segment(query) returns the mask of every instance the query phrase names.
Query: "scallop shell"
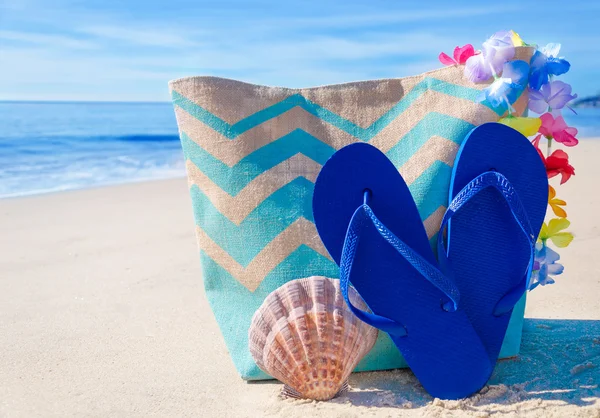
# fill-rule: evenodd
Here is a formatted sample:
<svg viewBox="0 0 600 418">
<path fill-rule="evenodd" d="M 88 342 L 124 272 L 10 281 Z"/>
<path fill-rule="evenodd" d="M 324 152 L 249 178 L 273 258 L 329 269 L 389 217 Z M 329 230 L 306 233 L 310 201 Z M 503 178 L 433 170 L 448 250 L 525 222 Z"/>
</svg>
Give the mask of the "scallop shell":
<svg viewBox="0 0 600 418">
<path fill-rule="evenodd" d="M 288 396 L 328 401 L 347 386 L 347 379 L 360 360 L 371 350 L 377 338 L 378 330 L 359 320 L 347 307 L 340 290 L 339 280 L 314 276 L 288 282 L 268 295 L 262 305 L 255 313 L 249 330 L 249 349 L 255 361 L 261 369 L 286 385 L 283 392 Z M 355 290 L 350 288 L 350 298 L 353 304 L 361 309 L 365 310 L 366 306 Z"/>
</svg>

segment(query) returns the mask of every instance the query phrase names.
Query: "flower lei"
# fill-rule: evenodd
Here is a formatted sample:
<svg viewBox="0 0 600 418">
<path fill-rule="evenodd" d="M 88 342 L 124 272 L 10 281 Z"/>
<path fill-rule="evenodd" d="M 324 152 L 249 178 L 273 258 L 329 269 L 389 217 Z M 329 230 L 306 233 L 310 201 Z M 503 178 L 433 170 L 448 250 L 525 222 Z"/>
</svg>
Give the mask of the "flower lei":
<svg viewBox="0 0 600 418">
<path fill-rule="evenodd" d="M 502 31 L 496 33 L 482 44 L 482 50 L 475 50 L 471 44 L 455 48 L 452 58 L 443 52 L 438 56 L 443 65 L 464 65 L 465 77 L 476 83 L 494 79 L 490 86 L 483 90 L 478 99 L 499 114 L 506 115 L 498 121 L 511 127 L 527 137 L 534 137 L 531 141 L 544 163 L 549 179 L 560 175 L 560 184 L 567 182 L 575 173 L 574 168 L 569 162 L 569 155 L 562 149 L 552 150 L 554 144 L 560 144 L 565 147 L 571 147 L 578 144 L 577 129 L 567 125 L 561 113 L 565 107 L 571 109 L 567 104 L 578 96 L 571 93 L 571 85 L 553 78 L 567 72 L 571 66 L 568 61 L 558 56 L 561 44 L 550 44 L 541 48 L 526 44 L 515 31 Z M 555 283 L 553 277 L 562 273 L 565 268 L 557 262 L 560 258 L 559 254 L 547 245 L 550 241 L 558 248 L 567 247 L 573 239 L 573 233 L 563 231 L 570 226 L 565 209 L 566 201 L 556 198 L 556 190 L 550 184 L 548 203 L 555 217 L 543 223 L 536 247 L 534 264 L 530 285 L 530 290 L 538 286 Z M 515 110 L 512 105 L 526 89 L 529 95 L 528 110 L 540 115 L 536 117 L 514 116 Z M 537 48 L 529 62 L 513 60 L 518 46 L 529 46 Z M 546 139 L 546 152 L 542 151 L 540 144 L 541 139 Z"/>
</svg>

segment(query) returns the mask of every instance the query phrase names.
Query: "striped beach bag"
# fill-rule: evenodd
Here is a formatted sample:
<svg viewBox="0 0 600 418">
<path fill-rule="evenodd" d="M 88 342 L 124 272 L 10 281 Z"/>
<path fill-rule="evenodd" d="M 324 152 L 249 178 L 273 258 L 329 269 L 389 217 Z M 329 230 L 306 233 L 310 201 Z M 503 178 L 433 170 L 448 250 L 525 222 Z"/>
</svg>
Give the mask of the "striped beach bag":
<svg viewBox="0 0 600 418">
<path fill-rule="evenodd" d="M 184 153 L 195 219 L 195 227 L 206 294 L 236 368 L 244 379 L 253 380 L 268 378 L 255 364 L 248 349 L 248 330 L 253 314 L 270 292 L 290 280 L 316 275 L 338 278 L 338 269 L 321 242 L 313 223 L 312 196 L 314 183 L 321 167 L 336 150 L 355 141 L 368 142 L 383 151 L 399 170 L 409 186 L 430 239 L 434 240 L 447 203 L 450 177 L 455 155 L 465 135 L 477 125 L 498 120 L 501 116 L 477 99 L 481 90 L 490 84 L 474 84 L 465 79 L 461 67 L 447 67 L 413 77 L 367 81 L 302 89 L 259 86 L 215 77 L 192 77 L 171 81 L 170 88 Z M 386 333 L 380 333 L 376 346 L 358 366 L 358 371 L 390 369 L 407 366 Z M 519 351 L 525 300 L 515 307 L 500 357 L 515 356 Z M 528 100 L 525 92 L 514 105 L 518 115 L 524 111 Z M 532 49 L 518 47 L 515 59 L 529 60 Z"/>
</svg>

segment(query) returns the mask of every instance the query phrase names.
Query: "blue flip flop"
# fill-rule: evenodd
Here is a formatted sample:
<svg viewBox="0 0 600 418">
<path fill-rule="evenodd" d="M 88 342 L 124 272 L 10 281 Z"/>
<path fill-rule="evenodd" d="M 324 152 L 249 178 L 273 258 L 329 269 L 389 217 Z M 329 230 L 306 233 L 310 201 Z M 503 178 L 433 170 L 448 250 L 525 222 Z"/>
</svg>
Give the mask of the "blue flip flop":
<svg viewBox="0 0 600 418">
<path fill-rule="evenodd" d="M 527 290 L 534 257 L 534 246 L 546 213 L 548 193 L 548 181 L 545 167 L 537 152 L 528 139 L 514 129 L 498 123 L 487 123 L 476 128 L 468 134 L 460 148 L 454 165 L 450 188 L 450 203 L 443 219 L 438 237 L 438 258 L 443 271 L 452 271 L 455 282 L 461 292 L 461 304 L 486 348 L 492 365 L 496 363 L 514 306 Z"/>
<path fill-rule="evenodd" d="M 362 320 L 388 333 L 425 389 L 433 396 L 448 399 L 459 399 L 474 393 L 484 386 L 492 371 L 485 348 L 461 307 L 462 299 L 454 282 L 440 272 L 414 201 L 406 184 L 394 166 L 385 155 L 373 146 L 363 143 L 357 143 L 345 147 L 335 153 L 324 165 L 316 181 L 313 199 L 313 207 L 315 223 L 320 236 L 331 256 L 340 266 L 341 288 L 349 308 Z M 352 305 L 347 297 L 349 281 L 369 307 L 372 313 L 360 310 Z"/>
</svg>

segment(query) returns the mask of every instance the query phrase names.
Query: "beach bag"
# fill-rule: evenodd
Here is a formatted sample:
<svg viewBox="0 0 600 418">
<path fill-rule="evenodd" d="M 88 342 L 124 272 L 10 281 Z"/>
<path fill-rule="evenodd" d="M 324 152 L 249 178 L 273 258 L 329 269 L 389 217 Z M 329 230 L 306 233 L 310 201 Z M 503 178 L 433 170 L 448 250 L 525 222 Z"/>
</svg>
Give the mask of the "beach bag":
<svg viewBox="0 0 600 418">
<path fill-rule="evenodd" d="M 269 293 L 290 280 L 316 275 L 337 278 L 339 271 L 322 244 L 313 223 L 312 198 L 314 183 L 321 167 L 336 150 L 358 141 L 368 142 L 383 151 L 398 169 L 409 186 L 433 247 L 442 216 L 446 208 L 451 171 L 457 151 L 465 135 L 477 125 L 497 121 L 501 116 L 477 99 L 481 90 L 492 82 L 475 84 L 465 79 L 462 66 L 451 66 L 412 77 L 358 82 L 301 89 L 259 86 L 216 77 L 192 77 L 171 81 L 170 88 L 185 159 L 196 225 L 196 233 L 206 294 L 236 368 L 245 380 L 255 380 L 269 377 L 255 365 L 248 348 L 248 330 L 254 313 Z M 380 332 L 376 345 L 357 367 L 357 371 L 392 369 L 407 366 L 387 334 Z M 519 350 L 525 302 L 524 297 L 515 308 L 500 357 L 515 356 Z M 526 92 L 515 102 L 516 115 L 523 114 L 528 101 Z M 520 46 L 515 58 L 529 62 L 533 49 Z"/>
</svg>

